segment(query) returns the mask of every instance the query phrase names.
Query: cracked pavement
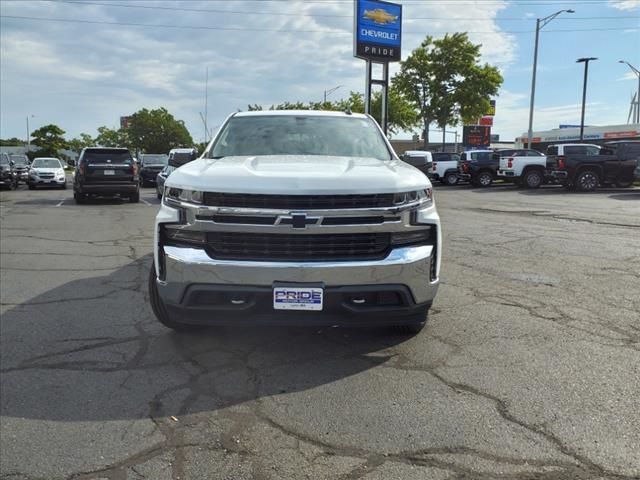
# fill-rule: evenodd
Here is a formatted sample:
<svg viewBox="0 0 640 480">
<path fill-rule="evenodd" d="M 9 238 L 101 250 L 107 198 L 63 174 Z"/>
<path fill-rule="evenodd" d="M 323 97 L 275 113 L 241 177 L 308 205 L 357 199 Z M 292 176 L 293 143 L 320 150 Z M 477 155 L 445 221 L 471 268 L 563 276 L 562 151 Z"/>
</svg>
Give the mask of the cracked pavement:
<svg viewBox="0 0 640 480">
<path fill-rule="evenodd" d="M 425 331 L 414 337 L 395 335 L 386 330 L 282 328 L 221 328 L 178 334 L 161 327 L 149 308 L 146 278 L 151 261 L 153 219 L 158 205 L 153 189 L 145 189 L 140 204 L 106 200 L 79 207 L 71 202 L 71 191 L 12 191 L 0 193 L 0 402 L 0 478 L 7 479 L 330 479 L 638 479 L 640 473 L 640 189 L 602 190 L 585 196 L 550 187 L 531 192 L 500 185 L 484 191 L 462 186 L 435 188 L 445 238 L 441 285 Z"/>
</svg>

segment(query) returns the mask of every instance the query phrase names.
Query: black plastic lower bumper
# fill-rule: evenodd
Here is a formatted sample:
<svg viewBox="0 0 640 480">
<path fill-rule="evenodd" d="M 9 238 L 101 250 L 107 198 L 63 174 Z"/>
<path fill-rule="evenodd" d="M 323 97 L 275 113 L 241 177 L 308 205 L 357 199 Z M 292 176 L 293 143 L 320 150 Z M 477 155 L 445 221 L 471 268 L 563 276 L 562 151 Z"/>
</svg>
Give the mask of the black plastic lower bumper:
<svg viewBox="0 0 640 480">
<path fill-rule="evenodd" d="M 403 285 L 390 285 L 331 287 L 324 288 L 323 311 L 273 310 L 273 289 L 269 287 L 253 287 L 230 285 L 202 285 L 194 284 L 187 289 L 180 305 L 164 304 L 173 321 L 186 324 L 210 326 L 257 325 L 297 326 L 359 326 L 364 327 L 418 324 L 425 321 L 431 303 L 416 304 L 408 288 Z"/>
</svg>

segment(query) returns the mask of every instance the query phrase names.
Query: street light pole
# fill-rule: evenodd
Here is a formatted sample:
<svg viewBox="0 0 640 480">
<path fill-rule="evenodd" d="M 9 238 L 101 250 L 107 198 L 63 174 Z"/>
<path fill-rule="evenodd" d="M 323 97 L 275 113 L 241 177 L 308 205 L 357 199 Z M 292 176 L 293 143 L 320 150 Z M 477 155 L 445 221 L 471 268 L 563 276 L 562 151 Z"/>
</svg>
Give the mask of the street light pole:
<svg viewBox="0 0 640 480">
<path fill-rule="evenodd" d="M 539 33 L 542 28 L 556 17 L 562 13 L 574 13 L 575 11 L 571 9 L 566 10 L 562 10 L 541 19 L 536 19 L 536 30 L 534 52 L 532 80 L 530 103 L 529 121 L 528 132 L 527 148 L 531 150 L 533 123 L 533 117 L 535 93 L 536 80 L 539 37 Z"/>
<path fill-rule="evenodd" d="M 328 98 L 326 97 L 335 91 L 340 88 L 344 86 L 343 85 L 339 85 L 335 87 L 328 90 L 324 90 L 324 99 L 323 103 L 326 103 L 327 99 Z"/>
<path fill-rule="evenodd" d="M 588 57 L 584 58 L 581 58 L 576 61 L 576 63 L 585 63 L 584 74 L 583 92 L 582 103 L 582 107 L 580 129 L 580 141 L 583 141 L 584 133 L 584 119 L 585 115 L 586 93 L 588 73 L 588 68 L 589 62 L 593 60 L 597 60 L 597 57 Z"/>
<path fill-rule="evenodd" d="M 627 64 L 638 77 L 638 89 L 636 97 L 635 113 L 634 118 L 634 123 L 640 123 L 640 71 L 628 62 L 623 60 L 619 60 L 619 63 Z"/>
</svg>

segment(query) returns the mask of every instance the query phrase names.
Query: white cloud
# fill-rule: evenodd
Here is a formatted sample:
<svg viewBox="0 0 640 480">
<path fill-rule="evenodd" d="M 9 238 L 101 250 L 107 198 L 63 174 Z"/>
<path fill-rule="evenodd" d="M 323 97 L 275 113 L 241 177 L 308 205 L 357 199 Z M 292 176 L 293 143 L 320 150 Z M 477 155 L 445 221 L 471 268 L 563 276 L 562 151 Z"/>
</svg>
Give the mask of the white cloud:
<svg viewBox="0 0 640 480">
<path fill-rule="evenodd" d="M 626 10 L 624 11 L 640 8 L 640 0 L 609 0 L 610 6 L 619 10 Z"/>
</svg>

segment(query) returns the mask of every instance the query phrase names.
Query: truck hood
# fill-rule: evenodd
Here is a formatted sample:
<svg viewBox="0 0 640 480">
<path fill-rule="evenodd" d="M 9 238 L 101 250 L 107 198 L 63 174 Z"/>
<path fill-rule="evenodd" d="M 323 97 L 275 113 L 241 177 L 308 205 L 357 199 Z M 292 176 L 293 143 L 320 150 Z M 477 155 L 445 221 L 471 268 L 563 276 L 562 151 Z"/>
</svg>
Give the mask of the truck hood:
<svg viewBox="0 0 640 480">
<path fill-rule="evenodd" d="M 392 193 L 425 189 L 432 185 L 423 173 L 411 166 L 398 160 L 383 161 L 371 158 L 326 156 L 272 155 L 270 156 L 233 156 L 216 159 L 199 159 L 186 164 L 175 170 L 167 180 L 166 185 L 170 187 L 213 192 L 267 194 L 347 194 Z"/>
</svg>

